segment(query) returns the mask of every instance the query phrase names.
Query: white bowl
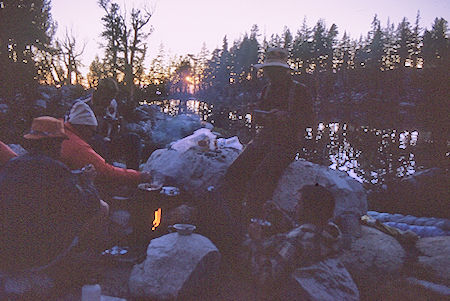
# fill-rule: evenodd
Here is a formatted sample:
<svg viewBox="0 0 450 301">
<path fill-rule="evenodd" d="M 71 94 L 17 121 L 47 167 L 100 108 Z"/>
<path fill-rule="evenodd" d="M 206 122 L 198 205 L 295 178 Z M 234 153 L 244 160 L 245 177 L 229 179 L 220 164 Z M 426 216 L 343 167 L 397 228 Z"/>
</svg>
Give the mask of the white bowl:
<svg viewBox="0 0 450 301">
<path fill-rule="evenodd" d="M 196 226 L 191 224 L 175 224 L 172 226 L 171 227 L 176 230 L 178 234 L 183 235 L 189 235 L 193 233 L 193 232 L 196 228 Z"/>
</svg>

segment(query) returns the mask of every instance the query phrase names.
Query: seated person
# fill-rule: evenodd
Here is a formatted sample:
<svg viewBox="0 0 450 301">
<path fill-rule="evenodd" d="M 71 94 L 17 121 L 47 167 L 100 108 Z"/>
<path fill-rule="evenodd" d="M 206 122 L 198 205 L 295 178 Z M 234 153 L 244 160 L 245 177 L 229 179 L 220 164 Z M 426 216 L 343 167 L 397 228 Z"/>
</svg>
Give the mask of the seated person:
<svg viewBox="0 0 450 301">
<path fill-rule="evenodd" d="M 288 218 L 282 223 L 287 224 L 291 222 L 299 224 L 287 233 L 278 234 L 268 237 L 264 237 L 263 222 L 253 222 L 249 227 L 250 240 L 245 241 L 250 251 L 249 257 L 251 271 L 258 285 L 267 288 L 274 287 L 274 285 L 283 283 L 294 269 L 302 266 L 306 266 L 322 260 L 339 252 L 341 232 L 337 225 L 329 221 L 333 216 L 335 204 L 334 198 L 328 190 L 317 183 L 316 185 L 306 185 L 299 191 L 300 197 L 296 207 L 296 221 L 292 221 Z M 279 210 L 275 209 L 272 204 L 272 209 Z"/>
<path fill-rule="evenodd" d="M 118 158 L 124 158 L 126 166 L 133 169 L 138 169 L 141 157 L 142 146 L 140 136 L 134 133 L 121 132 L 120 127 L 123 120 L 119 113 L 118 107 L 118 103 L 115 98 L 119 91 L 117 83 L 113 78 L 105 78 L 100 80 L 92 95 L 84 99 L 77 99 L 74 104 L 78 102 L 83 102 L 89 105 L 97 119 L 98 124 L 97 133 L 89 138 L 89 143 L 95 151 L 99 154 L 109 163 Z"/>
<path fill-rule="evenodd" d="M 118 109 L 117 110 L 118 105 L 116 100 L 112 99 L 110 103 L 107 107 L 103 118 L 105 121 L 105 127 L 104 131 L 105 136 L 104 140 L 109 142 L 110 140 L 111 142 L 111 136 L 113 135 L 114 129 L 115 127 L 117 132 L 117 126 L 119 122 Z"/>
<path fill-rule="evenodd" d="M 97 120 L 91 108 L 86 104 L 82 102 L 77 102 L 71 109 L 68 119 L 64 126 L 68 139 L 63 141 L 62 148 L 61 160 L 72 169 L 79 169 L 88 164 L 93 164 L 97 173 L 97 183 L 107 184 L 112 186 L 127 185 L 132 185 L 137 186 L 138 183 L 150 181 L 151 177 L 149 173 L 134 170 L 115 167 L 107 163 L 91 146 L 87 141 L 94 135 L 98 125 Z"/>
<path fill-rule="evenodd" d="M 8 145 L 7 145 L 0 141 L 0 169 L 11 159 L 18 156 L 17 155 Z"/>
<path fill-rule="evenodd" d="M 117 119 L 119 118 L 117 110 L 117 102 L 115 99 L 119 92 L 119 88 L 117 83 L 114 79 L 110 78 L 105 78 L 100 80 L 91 97 L 88 99 L 87 104 L 91 107 L 93 111 L 96 116 L 102 117 L 108 114 L 111 119 Z"/>
<path fill-rule="evenodd" d="M 102 117 L 108 114 L 110 116 L 105 119 L 118 119 L 117 105 L 117 101 L 115 99 L 119 91 L 119 88 L 116 81 L 111 78 L 105 78 L 100 80 L 98 84 L 95 88 L 93 92 L 87 96 L 77 99 L 73 102 L 72 106 L 78 102 L 83 102 L 90 106 L 95 115 L 99 117 Z M 103 119 L 98 121 L 103 124 Z M 68 115 L 66 115 L 65 121 L 67 121 Z M 103 125 L 98 126 L 103 128 Z"/>
<path fill-rule="evenodd" d="M 64 164 L 59 161 L 62 142 L 67 139 L 62 121 L 51 117 L 44 116 L 35 118 L 32 123 L 31 131 L 23 137 L 29 142 L 29 152 L 9 161 L 0 172 L 0 221 L 2 228 L 0 235 L 0 266 L 3 273 L 45 269 L 56 265 L 81 241 L 87 236 L 98 231 L 103 231 L 101 227 L 108 214 L 108 205 L 99 199 L 96 193 L 91 189 L 84 189 L 77 176 L 72 173 Z"/>
<path fill-rule="evenodd" d="M 118 133 L 119 122 L 120 118 L 118 111 L 118 104 L 115 98 L 119 91 L 117 83 L 113 78 L 105 78 L 100 80 L 91 97 L 85 100 L 85 101 L 91 108 L 97 118 L 98 124 L 98 133 L 102 136 L 104 141 L 110 142 L 113 135 Z"/>
</svg>

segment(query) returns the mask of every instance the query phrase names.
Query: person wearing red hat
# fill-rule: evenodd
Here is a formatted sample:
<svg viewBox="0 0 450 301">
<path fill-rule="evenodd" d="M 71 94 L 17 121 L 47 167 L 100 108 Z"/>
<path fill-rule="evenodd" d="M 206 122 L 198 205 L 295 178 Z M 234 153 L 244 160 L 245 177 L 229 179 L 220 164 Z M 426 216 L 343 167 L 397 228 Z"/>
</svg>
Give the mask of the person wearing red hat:
<svg viewBox="0 0 450 301">
<path fill-rule="evenodd" d="M 4 164 L 5 165 L 10 159 L 17 157 L 17 154 L 7 145 L 0 141 L 0 170 Z"/>
<path fill-rule="evenodd" d="M 87 189 L 80 181 L 80 176 L 73 174 L 66 165 L 59 161 L 61 150 L 61 145 L 68 137 L 65 132 L 63 121 L 44 115 L 33 120 L 30 132 L 24 135 L 28 144 L 28 153 L 9 161 L 0 172 L 0 223 L 2 227 L 0 234 L 0 272 L 15 272 L 45 269 L 58 264 L 66 254 L 85 237 L 99 229 L 108 214 L 108 205 L 99 199 L 98 194 L 91 188 Z"/>
</svg>

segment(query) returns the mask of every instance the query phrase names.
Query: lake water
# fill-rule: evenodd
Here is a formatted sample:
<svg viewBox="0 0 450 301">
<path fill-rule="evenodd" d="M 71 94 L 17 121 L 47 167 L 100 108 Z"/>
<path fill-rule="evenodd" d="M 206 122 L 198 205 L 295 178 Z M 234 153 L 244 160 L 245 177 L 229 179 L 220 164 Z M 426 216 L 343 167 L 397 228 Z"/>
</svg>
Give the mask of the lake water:
<svg viewBox="0 0 450 301">
<path fill-rule="evenodd" d="M 429 133 L 421 133 L 417 130 L 380 129 L 340 122 L 321 122 L 316 127 L 305 129 L 306 144 L 298 150 L 297 159 L 304 159 L 316 163 L 328 166 L 333 169 L 344 171 L 361 183 L 372 184 L 378 186 L 395 179 L 410 175 L 419 170 L 432 166 L 436 166 L 435 157 L 428 151 L 429 143 Z M 228 135 L 238 135 L 242 143 L 246 143 L 254 134 L 255 128 L 252 124 L 252 115 L 244 109 L 240 110 L 231 110 L 223 109 L 219 110 L 212 105 L 196 100 L 189 100 L 185 102 L 178 100 L 165 100 L 148 103 L 160 106 L 162 112 L 171 115 L 184 114 L 197 114 L 203 120 L 211 123 L 219 128 L 224 129 Z M 448 158 L 448 153 L 444 157 Z"/>
</svg>

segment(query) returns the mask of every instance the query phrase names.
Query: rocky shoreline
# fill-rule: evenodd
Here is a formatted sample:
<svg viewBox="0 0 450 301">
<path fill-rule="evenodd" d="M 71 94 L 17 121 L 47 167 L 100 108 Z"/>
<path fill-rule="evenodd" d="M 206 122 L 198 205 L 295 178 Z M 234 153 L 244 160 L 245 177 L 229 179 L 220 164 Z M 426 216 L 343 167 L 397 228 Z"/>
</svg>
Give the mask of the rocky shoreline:
<svg viewBox="0 0 450 301">
<path fill-rule="evenodd" d="M 350 273 L 359 290 L 361 300 L 442 300 L 450 297 L 450 276 L 448 267 L 450 266 L 450 236 L 421 237 L 417 236 L 405 240 L 402 230 L 397 237 L 389 226 L 387 229 L 364 225 L 359 222 L 359 216 L 367 214 L 367 195 L 361 184 L 351 178 L 347 174 L 304 161 L 298 161 L 291 164 L 283 176 L 273 198 L 287 211 L 291 211 L 290 191 L 294 191 L 303 182 L 316 181 L 331 188 L 337 200 L 336 214 L 347 218 L 343 232 L 348 238 L 343 251 L 339 258 Z M 148 247 L 146 260 L 137 264 L 111 261 L 104 264 L 99 283 L 105 296 L 112 296 L 129 300 L 230 300 L 263 300 L 254 286 L 244 265 L 234 265 L 226 266 L 220 260 L 220 251 L 204 236 L 197 234 L 193 236 L 181 236 L 176 233 L 169 233 L 163 229 L 161 234 L 168 233 L 153 240 Z M 190 171 L 175 184 L 183 187 L 185 191 L 194 192 L 212 181 L 219 181 L 227 160 L 218 160 L 218 156 L 206 156 L 208 152 L 192 149 L 178 155 L 175 165 L 168 167 L 160 162 L 164 157 L 173 158 L 173 150 L 166 149 L 154 154 L 145 165 L 143 169 L 157 171 L 168 176 L 174 176 L 181 170 Z M 80 289 L 66 296 L 61 300 L 78 300 Z M 449 220 L 443 219 L 433 220 L 448 230 Z M 196 223 L 195 217 L 189 217 L 182 222 Z M 378 214 L 379 221 L 386 221 L 386 214 Z M 199 247 L 204 245 L 207 251 L 199 251 Z M 177 223 L 177 216 L 169 223 Z M 377 217 L 375 213 L 369 211 L 369 215 Z M 189 262 L 180 261 L 180 256 Z M 203 171 L 198 178 L 199 168 Z M 172 247 L 178 245 L 179 251 Z M 168 226 L 164 222 L 161 227 Z M 155 295 L 155 290 L 161 294 Z"/>
<path fill-rule="evenodd" d="M 361 300 L 442 300 L 450 297 L 450 244 L 448 212 L 448 201 L 442 193 L 442 187 L 448 189 L 448 171 L 441 169 L 414 175 L 400 183 L 392 183 L 384 192 L 370 196 L 363 185 L 350 177 L 344 172 L 302 160 L 292 162 L 281 178 L 273 198 L 287 212 L 294 211 L 295 193 L 302 185 L 319 183 L 332 191 L 337 203 L 334 216 L 341 219 L 341 226 L 346 240 L 340 259 L 358 286 Z M 220 251 L 201 231 L 190 236 L 181 236 L 176 233 L 168 233 L 167 226 L 176 223 L 197 223 L 199 219 L 186 213 L 171 215 L 168 211 L 162 218 L 161 230 L 156 238 L 147 247 L 147 257 L 138 264 L 100 259 L 99 281 L 103 295 L 130 300 L 251 300 L 261 300 L 243 264 L 227 265 L 221 260 Z M 192 198 L 183 206 L 196 208 L 196 200 L 205 197 L 209 187 L 219 185 L 226 169 L 238 155 L 241 150 L 224 145 L 207 148 L 196 146 L 180 151 L 170 147 L 171 142 L 178 141 L 198 129 L 207 126 L 196 116 L 181 115 L 170 118 L 151 106 L 141 106 L 133 112 L 133 121 L 125 125 L 126 130 L 139 134 L 145 144 L 157 149 L 140 169 L 161 174 L 174 186 L 178 187 Z M 442 223 L 439 234 L 424 238 L 416 234 L 415 239 L 404 239 L 404 233 L 377 226 L 361 225 L 360 218 L 367 214 L 385 224 L 391 221 L 367 211 L 375 209 L 382 212 L 387 208 L 392 213 L 401 206 L 403 214 L 413 214 L 419 217 L 425 212 L 443 212 L 444 216 L 433 224 Z M 10 290 L 26 291 L 33 288 L 33 280 L 23 282 L 22 279 L 7 279 L 2 285 L 8 284 Z M 60 296 L 60 300 L 80 300 L 81 287 L 74 285 L 70 293 Z M 47 94 L 48 98 L 36 102 L 37 107 L 45 108 L 55 97 Z M 71 101 L 59 102 L 55 112 L 62 113 Z M 180 253 L 172 253 L 176 244 L 187 261 L 173 261 L 180 258 Z M 394 195 L 398 200 L 398 207 L 387 205 Z M 163 264 L 154 261 L 158 256 L 164 257 Z M 63 94 L 60 99 L 75 99 Z M 41 277 L 36 283 L 45 287 Z M 13 147 L 19 153 L 23 151 L 17 146 Z M 399 219 L 395 222 L 404 224 L 404 220 Z M 11 110 L 6 106 L 1 106 L 0 109 Z M 151 281 L 160 281 L 151 287 Z M 443 177 L 444 181 L 435 181 Z M 424 222 L 422 226 L 431 226 Z M 174 267 L 168 263 L 177 263 Z M 155 295 L 155 290 L 162 294 Z"/>
</svg>

